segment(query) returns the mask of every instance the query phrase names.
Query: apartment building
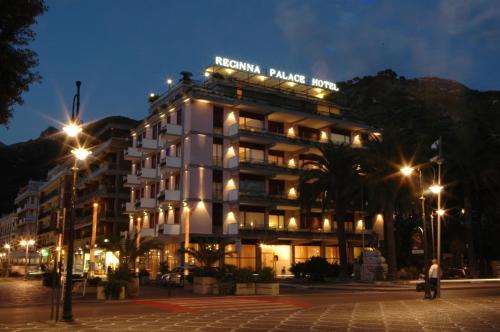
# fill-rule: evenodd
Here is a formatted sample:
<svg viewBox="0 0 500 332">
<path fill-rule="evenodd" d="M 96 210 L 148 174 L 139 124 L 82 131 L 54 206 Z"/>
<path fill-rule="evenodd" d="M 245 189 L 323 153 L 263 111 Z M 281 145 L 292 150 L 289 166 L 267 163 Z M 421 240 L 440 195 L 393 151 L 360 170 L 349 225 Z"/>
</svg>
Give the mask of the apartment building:
<svg viewBox="0 0 500 332">
<path fill-rule="evenodd" d="M 118 262 L 118 258 L 102 249 L 102 244 L 106 241 L 119 242 L 120 232 L 128 230 L 128 217 L 122 213 L 122 206 L 129 198 L 129 190 L 123 186 L 123 179 L 130 171 L 130 162 L 124 159 L 124 149 L 129 145 L 128 140 L 131 130 L 138 125 L 137 121 L 122 116 L 112 116 L 100 120 L 85 127 L 84 131 L 90 135 L 86 144 L 91 147 L 92 154 L 86 164 L 81 166 L 77 188 L 78 196 L 76 201 L 77 205 L 77 214 L 75 222 L 75 271 L 87 271 L 89 262 L 95 262 L 94 271 L 105 273 L 107 266 L 115 266 Z M 90 259 L 90 254 L 95 255 L 95 259 Z M 92 246 L 95 250 L 91 251 Z"/>
<path fill-rule="evenodd" d="M 16 213 L 9 213 L 0 217 L 0 248 L 4 248 L 4 245 L 7 244 L 12 246 L 15 242 L 16 238 L 15 230 L 16 230 L 17 217 Z"/>
<path fill-rule="evenodd" d="M 16 212 L 17 216 L 16 232 L 18 239 L 36 239 L 37 234 L 38 222 L 39 189 L 45 182 L 39 181 L 34 181 L 30 180 L 27 185 L 21 188 L 15 200 L 15 205 L 17 208 Z"/>
<path fill-rule="evenodd" d="M 67 163 L 63 163 L 56 166 L 48 172 L 46 182 L 39 187 L 38 224 L 36 244 L 40 251 L 47 252 L 46 256 L 41 257 L 41 263 L 46 264 L 52 264 L 54 260 L 58 255 L 62 246 L 61 242 L 62 238 L 60 235 L 64 229 L 64 223 L 70 206 L 71 184 L 71 174 L 70 167 Z"/>
<path fill-rule="evenodd" d="M 292 263 L 303 261 L 313 256 L 322 256 L 333 262 L 338 261 L 338 244 L 334 211 L 322 212 L 320 206 L 313 207 L 310 214 L 302 213 L 299 202 L 298 182 L 308 154 L 320 154 L 316 144 L 329 141 L 360 147 L 373 133 L 372 128 L 348 120 L 340 108 L 326 101 L 326 95 L 333 92 L 325 89 L 261 74 L 260 66 L 257 73 L 227 67 L 221 61 L 205 69 L 204 80 L 194 81 L 189 73 L 183 71 L 181 80 L 161 96 L 151 95 L 149 114 L 132 133 L 131 144 L 125 152 L 125 158 L 132 162 L 132 171 L 126 178 L 126 185 L 131 188 L 130 200 L 124 207 L 130 219 L 129 233 L 160 237 L 165 243 L 165 250 L 155 254 L 171 266 L 182 263 L 182 257 L 176 254 L 187 239 L 191 244 L 203 237 L 215 237 L 222 238 L 228 250 L 238 252 L 235 256 L 225 258 L 226 263 L 254 269 L 272 265 L 277 257 L 276 269 L 286 274 Z M 347 225 L 349 249 L 352 260 L 362 243 L 361 228 L 356 221 L 360 218 L 353 212 Z"/>
</svg>

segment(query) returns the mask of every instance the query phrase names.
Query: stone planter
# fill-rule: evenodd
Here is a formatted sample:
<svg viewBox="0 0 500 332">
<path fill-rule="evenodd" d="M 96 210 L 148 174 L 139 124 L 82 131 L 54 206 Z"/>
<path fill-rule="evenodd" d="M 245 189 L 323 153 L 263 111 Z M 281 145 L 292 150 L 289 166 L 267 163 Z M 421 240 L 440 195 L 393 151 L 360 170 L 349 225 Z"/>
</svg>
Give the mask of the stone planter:
<svg viewBox="0 0 500 332">
<path fill-rule="evenodd" d="M 269 295 L 273 296 L 275 295 L 279 295 L 279 283 L 256 283 L 255 286 L 255 294 L 258 295 Z"/>
<path fill-rule="evenodd" d="M 236 283 L 236 288 L 235 295 L 255 295 L 255 289 L 256 291 L 255 283 Z"/>
<path fill-rule="evenodd" d="M 128 282 L 127 287 L 127 297 L 134 298 L 134 297 L 138 297 L 140 292 L 140 285 L 139 278 L 135 277 L 131 280 L 133 281 Z"/>
<path fill-rule="evenodd" d="M 108 300 L 106 297 L 104 290 L 104 286 L 97 286 L 97 300 Z M 119 300 L 124 300 L 125 298 L 125 287 L 122 287 L 120 293 Z"/>
<path fill-rule="evenodd" d="M 214 294 L 214 285 L 216 285 L 216 279 L 213 277 L 194 277 L 193 284 L 193 291 L 195 294 L 199 294 L 204 295 Z"/>
</svg>

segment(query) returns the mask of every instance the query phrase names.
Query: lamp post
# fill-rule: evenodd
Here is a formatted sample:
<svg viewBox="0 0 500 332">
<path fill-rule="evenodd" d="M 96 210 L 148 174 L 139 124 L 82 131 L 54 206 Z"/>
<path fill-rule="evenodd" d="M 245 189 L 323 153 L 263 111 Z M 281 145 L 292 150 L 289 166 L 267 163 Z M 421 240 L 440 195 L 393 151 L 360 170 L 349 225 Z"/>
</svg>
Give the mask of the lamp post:
<svg viewBox="0 0 500 332">
<path fill-rule="evenodd" d="M 9 277 L 10 260 L 10 253 L 11 247 L 9 243 L 5 243 L 4 246 L 4 247 L 7 251 L 7 260 L 6 273 L 6 277 Z"/>
<path fill-rule="evenodd" d="M 420 196 L 419 198 L 421 202 L 421 215 L 423 235 L 423 239 L 424 269 L 426 278 L 425 283 L 425 298 L 430 298 L 430 289 L 428 279 L 428 269 L 429 269 L 427 237 L 426 223 L 425 202 L 424 188 L 423 183 L 422 176 L 422 172 L 421 168 L 418 168 L 419 178 L 419 186 Z M 407 166 L 400 169 L 404 176 L 409 176 L 413 173 L 414 169 L 411 167 Z"/>
<path fill-rule="evenodd" d="M 91 153 L 91 152 L 78 144 L 78 135 L 82 130 L 79 117 L 80 93 L 81 81 L 76 81 L 77 92 L 73 99 L 72 115 L 70 123 L 66 126 L 63 129 L 69 137 L 75 139 L 77 147 L 71 151 L 75 158 L 74 165 L 71 169 L 72 173 L 72 182 L 70 214 L 70 218 L 68 232 L 68 245 L 66 271 L 66 279 L 64 293 L 63 312 L 62 319 L 65 321 L 73 321 L 72 308 L 72 288 L 74 252 L 74 231 L 76 203 L 76 197 L 77 175 L 79 170 L 78 165 L 78 161 L 84 161 Z"/>
<path fill-rule="evenodd" d="M 25 247 L 25 274 L 24 279 L 27 280 L 28 276 L 28 260 L 29 250 L 29 246 L 33 246 L 35 243 L 35 241 L 31 239 L 29 240 L 22 240 L 20 243 L 21 246 Z"/>
</svg>

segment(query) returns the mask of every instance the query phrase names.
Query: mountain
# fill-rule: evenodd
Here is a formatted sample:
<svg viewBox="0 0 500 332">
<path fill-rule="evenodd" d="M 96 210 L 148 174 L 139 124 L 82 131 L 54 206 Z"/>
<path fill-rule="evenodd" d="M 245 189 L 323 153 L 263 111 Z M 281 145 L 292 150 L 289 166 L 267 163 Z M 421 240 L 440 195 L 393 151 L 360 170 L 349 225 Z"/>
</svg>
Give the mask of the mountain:
<svg viewBox="0 0 500 332">
<path fill-rule="evenodd" d="M 65 143 L 65 134 L 53 127 L 49 127 L 40 134 L 39 138 L 17 143 L 10 145 L 0 145 L 0 169 L 2 189 L 0 192 L 0 214 L 11 212 L 14 208 L 14 200 L 20 188 L 26 184 L 30 180 L 45 180 L 48 171 L 66 158 L 70 152 L 70 146 Z M 84 132 L 90 135 L 101 130 L 107 123 L 119 120 L 131 123 L 133 125 L 137 123 L 135 120 L 119 116 L 110 116 L 88 124 L 84 125 Z"/>
</svg>

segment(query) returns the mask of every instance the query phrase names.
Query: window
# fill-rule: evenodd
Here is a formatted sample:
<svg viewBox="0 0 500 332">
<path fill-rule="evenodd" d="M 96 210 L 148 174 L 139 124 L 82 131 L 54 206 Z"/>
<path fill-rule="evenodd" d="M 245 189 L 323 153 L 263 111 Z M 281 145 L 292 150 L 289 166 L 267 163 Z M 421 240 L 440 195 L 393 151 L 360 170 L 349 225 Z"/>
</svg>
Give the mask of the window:
<svg viewBox="0 0 500 332">
<path fill-rule="evenodd" d="M 269 130 L 270 132 L 283 134 L 284 132 L 284 124 L 280 122 L 269 121 L 268 124 Z"/>
<path fill-rule="evenodd" d="M 339 144 L 350 145 L 351 143 L 351 141 L 350 136 L 344 135 L 343 134 L 331 133 L 330 136 L 330 140 L 335 144 Z"/>
<path fill-rule="evenodd" d="M 318 246 L 295 246 L 294 251 L 295 249 L 295 263 L 304 262 L 308 259 L 315 256 L 320 256 L 320 247 Z"/>
<path fill-rule="evenodd" d="M 239 122 L 240 128 L 245 128 L 250 130 L 254 129 L 255 130 L 260 130 L 264 129 L 264 116 L 259 114 L 251 113 L 242 111 L 241 113 L 240 111 Z"/>
<path fill-rule="evenodd" d="M 336 246 L 327 246 L 325 249 L 325 257 L 329 263 L 335 264 L 339 264 L 339 248 Z"/>
<path fill-rule="evenodd" d="M 239 159 L 240 161 L 259 162 L 263 162 L 264 160 L 264 150 L 260 150 L 243 147 L 239 146 Z"/>
<path fill-rule="evenodd" d="M 269 228 L 272 229 L 284 229 L 284 215 L 269 215 Z"/>
<path fill-rule="evenodd" d="M 268 157 L 269 163 L 277 165 L 284 165 L 284 153 L 283 151 L 269 150 L 269 154 Z"/>
<path fill-rule="evenodd" d="M 250 212 L 240 211 L 240 224 L 244 226 L 244 227 L 259 228 L 263 228 L 264 226 L 264 219 L 265 215 L 264 212 Z"/>
<path fill-rule="evenodd" d="M 216 166 L 222 166 L 223 162 L 223 158 L 222 149 L 223 148 L 222 143 L 222 139 L 215 137 L 213 139 L 213 165 Z"/>
<path fill-rule="evenodd" d="M 214 106 L 213 111 L 213 127 L 216 128 L 222 128 L 223 126 L 223 107 L 218 106 Z"/>
<path fill-rule="evenodd" d="M 182 109 L 179 109 L 176 113 L 176 123 L 177 125 L 181 125 L 182 123 Z"/>
</svg>

